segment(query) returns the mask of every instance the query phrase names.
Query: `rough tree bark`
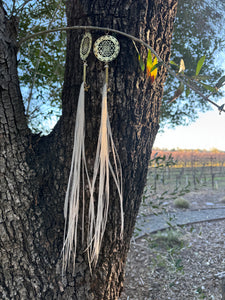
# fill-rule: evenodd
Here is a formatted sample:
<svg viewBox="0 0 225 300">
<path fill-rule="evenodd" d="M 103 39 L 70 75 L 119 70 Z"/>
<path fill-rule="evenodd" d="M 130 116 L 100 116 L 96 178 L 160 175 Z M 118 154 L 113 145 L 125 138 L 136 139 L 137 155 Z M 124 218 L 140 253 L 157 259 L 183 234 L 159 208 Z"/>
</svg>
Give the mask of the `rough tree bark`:
<svg viewBox="0 0 225 300">
<path fill-rule="evenodd" d="M 117 35 L 121 48 L 118 58 L 110 64 L 109 73 L 110 91 L 108 96 L 109 114 L 115 143 L 121 160 L 123 171 L 125 232 L 123 241 L 119 240 L 120 226 L 119 202 L 115 188 L 111 182 L 111 196 L 108 222 L 97 267 L 90 273 L 84 248 L 80 243 L 78 248 L 76 272 L 74 277 L 69 272 L 65 278 L 61 277 L 61 254 L 64 224 L 63 215 L 63 206 L 71 158 L 76 107 L 82 76 L 82 64 L 79 58 L 79 46 L 83 31 L 68 31 L 66 69 L 62 100 L 62 116 L 51 134 L 45 137 L 34 135 L 28 129 L 21 96 L 17 72 L 17 21 L 8 18 L 4 11 L 2 1 L 0 1 L 0 234 L 0 299 L 7 299 L 118 299 L 123 286 L 125 262 L 145 182 L 152 146 L 159 127 L 159 110 L 166 73 L 162 67 L 156 80 L 153 84 L 139 70 L 136 53 L 131 41 Z M 176 8 L 176 0 L 167 0 L 113 1 L 67 0 L 68 25 L 90 25 L 110 27 L 129 33 L 141 38 L 150 44 L 166 62 L 169 58 L 171 38 Z M 86 152 L 90 173 L 94 158 L 100 119 L 101 88 L 103 83 L 104 66 L 91 55 L 88 60 L 88 80 L 91 86 L 86 97 Z M 103 32 L 92 32 L 94 40 Z"/>
</svg>

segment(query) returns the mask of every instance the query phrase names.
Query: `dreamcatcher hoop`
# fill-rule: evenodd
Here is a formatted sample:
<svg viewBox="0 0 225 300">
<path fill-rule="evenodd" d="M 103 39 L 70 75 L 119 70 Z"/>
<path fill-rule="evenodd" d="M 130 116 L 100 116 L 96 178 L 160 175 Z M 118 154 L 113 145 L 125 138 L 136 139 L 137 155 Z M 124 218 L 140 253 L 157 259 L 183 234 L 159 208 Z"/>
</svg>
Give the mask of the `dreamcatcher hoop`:
<svg viewBox="0 0 225 300">
<path fill-rule="evenodd" d="M 120 50 L 120 46 L 118 40 L 114 37 L 110 35 L 106 35 L 97 39 L 95 43 L 94 44 L 93 51 L 97 59 L 103 62 L 107 63 L 115 59 L 118 55 Z"/>
<path fill-rule="evenodd" d="M 86 32 L 83 37 L 80 45 L 80 56 L 83 61 L 85 61 L 87 58 L 90 52 L 92 44 L 92 37 L 90 33 L 88 32 Z"/>
<path fill-rule="evenodd" d="M 81 41 L 80 48 L 80 57 L 83 61 L 83 76 L 84 88 L 86 92 L 88 90 L 88 86 L 86 84 L 86 72 L 87 64 L 86 60 L 89 55 L 90 51 L 91 51 L 92 43 L 92 37 L 90 33 L 88 32 L 86 32 L 83 37 Z"/>
<path fill-rule="evenodd" d="M 108 87 L 108 63 L 114 60 L 118 55 L 120 50 L 120 46 L 118 40 L 114 37 L 110 35 L 104 35 L 96 40 L 93 47 L 93 51 L 95 55 L 98 60 L 106 63 L 105 66 L 105 72 L 106 84 Z"/>
</svg>

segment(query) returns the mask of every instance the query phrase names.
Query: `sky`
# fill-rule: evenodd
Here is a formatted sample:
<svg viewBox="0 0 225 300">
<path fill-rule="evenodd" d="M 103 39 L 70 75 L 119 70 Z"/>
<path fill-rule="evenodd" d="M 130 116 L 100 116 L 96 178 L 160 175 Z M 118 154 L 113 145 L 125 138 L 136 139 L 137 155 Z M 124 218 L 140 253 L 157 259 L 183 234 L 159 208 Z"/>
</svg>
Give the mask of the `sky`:
<svg viewBox="0 0 225 300">
<path fill-rule="evenodd" d="M 212 106 L 213 111 L 211 111 L 204 113 L 199 113 L 199 118 L 193 123 L 188 126 L 178 126 L 174 129 L 167 129 L 162 133 L 159 132 L 156 138 L 155 142 L 154 147 L 172 149 L 201 149 L 210 150 L 214 148 L 219 149 L 217 150 L 225 151 L 225 113 L 221 113 L 220 116 L 217 107 Z M 218 6 L 214 9 L 222 14 L 221 24 L 211 23 L 211 25 L 214 29 L 218 37 L 224 36 L 224 26 L 225 18 L 223 13 L 224 9 L 224 1 L 219 2 L 217 1 Z M 225 70 L 225 52 L 223 47 L 222 51 L 218 50 L 214 55 L 214 60 L 215 68 L 220 67 Z M 221 105 L 225 103 L 225 96 L 217 102 L 217 104 Z M 214 1 L 208 1 L 211 6 L 214 7 Z M 225 95 L 225 88 L 223 88 L 224 94 Z"/>
<path fill-rule="evenodd" d="M 197 121 L 193 123 L 188 126 L 179 126 L 174 129 L 167 129 L 162 133 L 159 132 L 154 143 L 154 147 L 157 147 L 161 149 L 166 148 L 169 150 L 178 148 L 183 149 L 202 149 L 208 150 L 217 149 L 225 152 L 225 114 L 224 112 L 220 115 L 216 107 L 212 109 L 214 110 L 204 113 L 200 113 Z M 225 103 L 225 98 L 219 102 L 220 104 Z"/>
<path fill-rule="evenodd" d="M 197 149 L 206 150 L 217 149 L 225 152 L 225 112 L 223 112 L 219 115 L 218 109 L 212 105 L 213 110 L 203 113 L 199 113 L 199 117 L 196 121 L 187 126 L 178 126 L 174 129 L 165 129 L 163 133 L 159 132 L 154 143 L 154 147 L 157 147 L 161 149 L 165 148 L 169 150 L 178 148 L 183 149 Z M 215 56 L 215 67 L 220 66 L 225 70 L 225 52 L 219 51 Z M 218 105 L 221 105 L 225 103 L 225 96 L 218 101 L 217 102 Z M 221 88 L 222 93 L 225 95 L 225 87 Z"/>
</svg>

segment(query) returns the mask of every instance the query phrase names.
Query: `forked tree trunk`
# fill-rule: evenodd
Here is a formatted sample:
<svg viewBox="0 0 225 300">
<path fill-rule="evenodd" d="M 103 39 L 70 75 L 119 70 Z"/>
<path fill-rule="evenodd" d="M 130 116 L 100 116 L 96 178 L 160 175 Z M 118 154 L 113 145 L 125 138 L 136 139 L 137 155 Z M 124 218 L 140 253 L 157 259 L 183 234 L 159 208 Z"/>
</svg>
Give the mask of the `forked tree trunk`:
<svg viewBox="0 0 225 300">
<path fill-rule="evenodd" d="M 139 69 L 136 51 L 131 41 L 121 36 L 117 36 L 121 47 L 119 57 L 109 65 L 109 82 L 108 105 L 114 140 L 121 160 L 123 172 L 125 229 L 123 241 L 119 240 L 120 226 L 120 208 L 115 187 L 111 182 L 109 216 L 98 263 L 92 274 L 90 274 L 85 248 L 79 240 L 75 275 L 71 276 L 71 269 L 63 279 L 61 275 L 61 255 L 64 225 L 63 214 L 63 206 L 71 159 L 76 106 L 82 77 L 82 63 L 79 57 L 79 47 L 83 31 L 68 31 L 66 68 L 62 102 L 63 112 L 60 120 L 50 135 L 45 137 L 31 134 L 27 126 L 17 74 L 16 47 L 16 24 L 14 20 L 8 20 L 0 2 L 0 299 L 93 299 L 97 300 L 118 299 L 123 286 L 125 262 L 145 182 L 152 146 L 159 127 L 159 111 L 165 77 L 165 69 L 160 69 L 158 76 L 153 85 Z M 169 58 L 171 38 L 176 8 L 176 0 L 104 1 L 89 1 L 67 0 L 68 25 L 89 25 L 111 27 L 140 37 L 151 45 L 166 62 Z M 100 119 L 101 93 L 104 77 L 104 66 L 91 54 L 88 60 L 87 79 L 90 87 L 86 95 L 86 153 L 89 170 L 91 174 L 97 141 Z M 92 32 L 94 40 L 104 32 Z"/>
</svg>

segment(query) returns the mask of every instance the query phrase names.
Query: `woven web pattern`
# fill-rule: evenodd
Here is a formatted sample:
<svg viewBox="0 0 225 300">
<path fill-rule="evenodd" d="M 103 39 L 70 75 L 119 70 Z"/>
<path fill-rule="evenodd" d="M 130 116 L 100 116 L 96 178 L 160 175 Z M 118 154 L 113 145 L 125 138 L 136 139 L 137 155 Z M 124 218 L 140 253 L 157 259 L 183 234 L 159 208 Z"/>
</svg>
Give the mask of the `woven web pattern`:
<svg viewBox="0 0 225 300">
<path fill-rule="evenodd" d="M 97 58 L 101 61 L 105 62 L 109 62 L 115 59 L 117 56 L 119 52 L 120 48 L 117 39 L 112 36 L 107 35 L 102 37 L 101 37 L 95 42 L 94 47 L 94 53 Z"/>
<path fill-rule="evenodd" d="M 82 60 L 86 60 L 86 59 L 88 56 L 90 52 L 92 43 L 92 38 L 90 33 L 86 33 L 83 38 L 81 42 L 80 51 L 80 56 Z"/>
</svg>

